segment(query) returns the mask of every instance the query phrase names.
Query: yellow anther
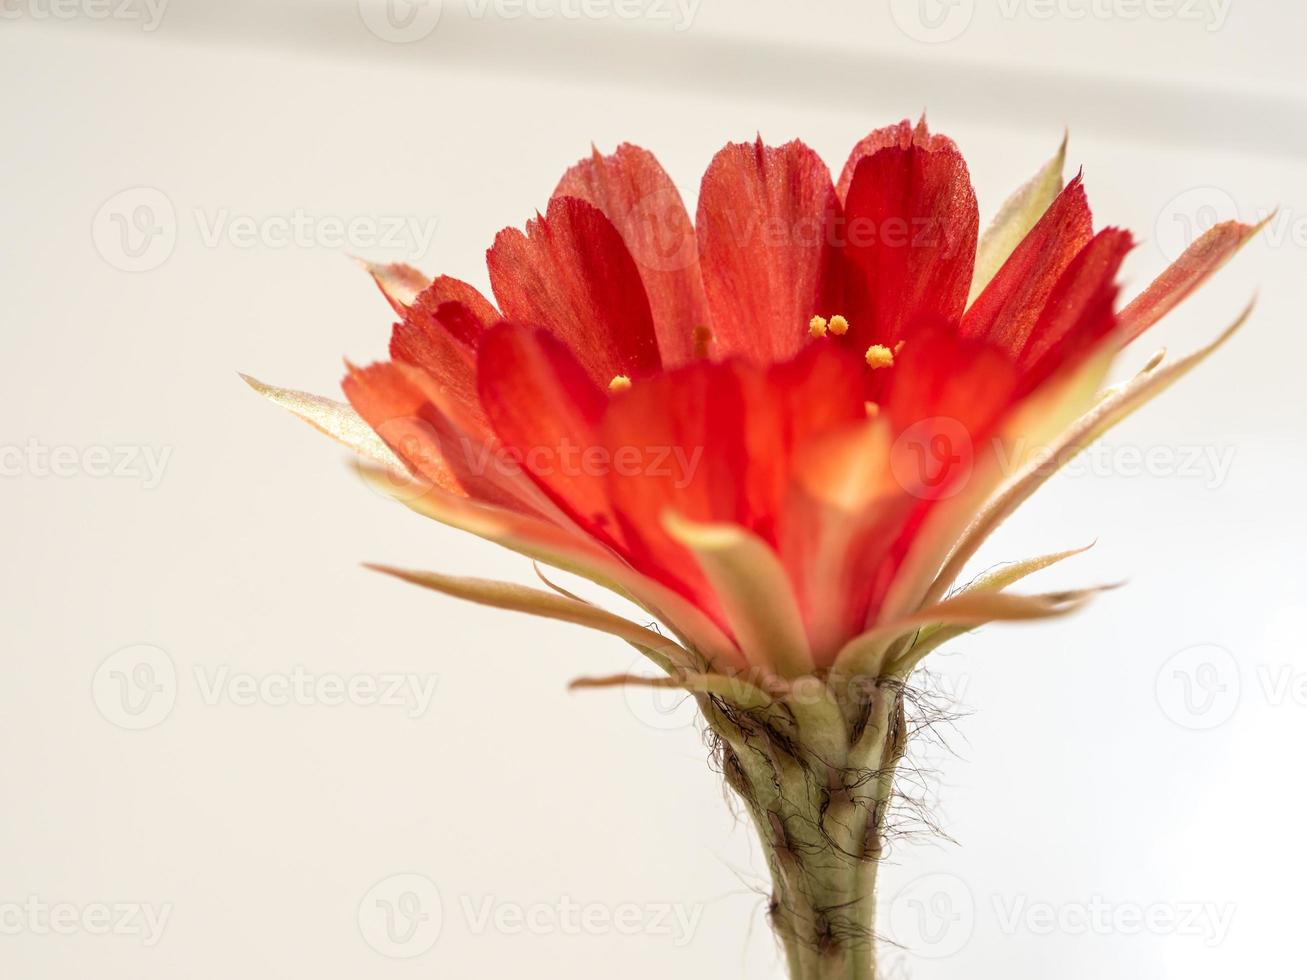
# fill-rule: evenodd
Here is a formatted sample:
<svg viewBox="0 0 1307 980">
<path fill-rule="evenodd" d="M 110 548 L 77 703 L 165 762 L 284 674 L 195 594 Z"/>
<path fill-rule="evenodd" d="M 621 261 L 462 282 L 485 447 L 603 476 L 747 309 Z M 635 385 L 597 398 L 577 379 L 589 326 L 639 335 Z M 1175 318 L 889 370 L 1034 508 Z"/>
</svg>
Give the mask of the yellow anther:
<svg viewBox="0 0 1307 980">
<path fill-rule="evenodd" d="M 842 315 L 834 315 L 829 322 L 830 331 L 837 336 L 843 336 L 849 330 L 849 321 Z"/>
<path fill-rule="evenodd" d="M 693 334 L 694 356 L 699 359 L 704 359 L 708 358 L 711 345 L 713 341 L 713 333 L 709 327 L 702 325 L 695 327 Z"/>
<path fill-rule="evenodd" d="M 820 316 L 815 316 L 810 320 L 809 327 L 809 333 L 811 337 L 816 338 L 824 337 L 827 333 L 828 321 L 824 318 Z"/>
<path fill-rule="evenodd" d="M 872 419 L 876 418 L 880 412 L 880 407 L 877 403 L 870 401 L 863 402 L 867 418 Z"/>
<path fill-rule="evenodd" d="M 868 348 L 865 355 L 866 362 L 872 369 L 876 369 L 893 366 L 894 361 L 894 353 L 887 347 L 877 344 Z"/>
<path fill-rule="evenodd" d="M 617 393 L 632 388 L 632 382 L 630 378 L 624 375 L 618 375 L 611 380 L 608 386 L 610 393 Z"/>
</svg>

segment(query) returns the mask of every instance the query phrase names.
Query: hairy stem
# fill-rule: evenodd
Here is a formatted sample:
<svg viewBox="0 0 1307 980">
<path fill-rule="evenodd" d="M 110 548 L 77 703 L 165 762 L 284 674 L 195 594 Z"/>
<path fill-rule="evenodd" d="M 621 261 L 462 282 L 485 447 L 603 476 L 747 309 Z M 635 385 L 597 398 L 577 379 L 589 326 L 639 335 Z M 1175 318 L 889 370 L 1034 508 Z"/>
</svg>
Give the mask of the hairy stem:
<svg viewBox="0 0 1307 980">
<path fill-rule="evenodd" d="M 720 739 L 722 768 L 728 783 L 747 808 L 766 852 L 773 885 L 768 918 L 786 956 L 792 980 L 870 980 L 876 976 L 874 930 L 876 878 L 895 768 L 902 754 L 904 733 L 901 685 L 887 680 L 874 685 L 845 710 L 816 712 L 784 703 L 760 712 L 735 709 L 712 697 L 699 700 L 707 720 Z"/>
</svg>

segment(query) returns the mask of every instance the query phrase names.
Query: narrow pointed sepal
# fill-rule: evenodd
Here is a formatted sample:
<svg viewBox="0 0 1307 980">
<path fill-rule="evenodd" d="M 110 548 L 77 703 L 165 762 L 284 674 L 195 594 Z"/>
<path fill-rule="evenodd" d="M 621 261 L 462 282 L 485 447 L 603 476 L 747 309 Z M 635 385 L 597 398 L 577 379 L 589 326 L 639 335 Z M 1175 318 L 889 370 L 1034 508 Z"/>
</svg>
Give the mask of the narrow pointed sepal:
<svg viewBox="0 0 1307 980">
<path fill-rule="evenodd" d="M 375 263 L 360 259 L 360 263 L 371 276 L 396 313 L 402 316 L 431 281 L 425 274 L 413 267 L 403 263 L 393 263 L 389 264 Z"/>
<path fill-rule="evenodd" d="M 938 624 L 963 625 L 972 627 L 992 622 L 1011 622 L 1044 619 L 1069 614 L 1101 592 L 1117 586 L 1109 585 L 1093 588 L 1028 595 L 1020 595 L 991 591 L 973 591 L 960 594 L 897 619 L 877 626 L 848 643 L 837 655 L 834 671 L 842 676 L 879 676 L 883 674 L 902 675 L 916 663 L 911 651 L 889 663 L 885 662 L 886 653 L 896 641 L 922 627 Z"/>
<path fill-rule="evenodd" d="M 775 700 L 760 688 L 740 678 L 714 673 L 702 673 L 678 670 L 665 677 L 655 677 L 627 674 L 619 674 L 600 677 L 574 679 L 568 686 L 571 691 L 623 687 L 645 687 L 659 689 L 680 689 L 690 693 L 717 696 L 744 710 L 762 710 L 771 706 Z"/>
<path fill-rule="evenodd" d="M 975 269 L 968 302 L 974 301 L 1045 212 L 1062 189 L 1067 143 L 1065 136 L 1058 151 L 1042 168 L 1038 173 L 1009 197 L 982 236 L 978 244 Z"/>
<path fill-rule="evenodd" d="M 693 661 L 692 656 L 680 645 L 656 632 L 596 606 L 563 596 L 507 582 L 445 575 L 437 573 L 407 570 L 368 563 L 367 568 L 440 593 L 485 605 L 563 621 L 616 636 L 658 654 L 673 666 L 688 667 Z"/>
<path fill-rule="evenodd" d="M 266 384 L 248 375 L 240 374 L 241 378 L 254 390 L 267 399 L 290 412 L 361 456 L 379 463 L 390 471 L 405 472 L 407 468 L 352 407 L 347 404 L 313 394 Z"/>
<path fill-rule="evenodd" d="M 738 649 L 704 613 L 677 593 L 631 569 L 591 541 L 536 518 L 477 503 L 410 480 L 399 480 L 376 467 L 358 466 L 361 477 L 380 492 L 391 496 L 418 514 L 445 525 L 466 531 L 543 563 L 580 576 L 646 609 L 652 615 L 668 625 L 703 657 L 723 670 L 744 665 Z"/>
<path fill-rule="evenodd" d="M 979 577 L 969 585 L 959 590 L 958 595 L 980 592 L 1001 591 L 1029 576 L 1065 560 L 1085 553 L 1094 547 L 1094 543 L 1082 547 L 1053 553 L 1021 561 L 1006 563 Z"/>
<path fill-rule="evenodd" d="M 1002 488 L 981 510 L 964 533 L 927 593 L 928 600 L 943 594 L 993 531 L 1067 462 L 1108 431 L 1177 382 L 1227 342 L 1251 316 L 1254 304 L 1250 303 L 1233 323 L 1209 344 L 1173 362 L 1150 360 L 1154 368 L 1142 372 L 1108 396 L 1070 426 L 1030 465 Z"/>
</svg>

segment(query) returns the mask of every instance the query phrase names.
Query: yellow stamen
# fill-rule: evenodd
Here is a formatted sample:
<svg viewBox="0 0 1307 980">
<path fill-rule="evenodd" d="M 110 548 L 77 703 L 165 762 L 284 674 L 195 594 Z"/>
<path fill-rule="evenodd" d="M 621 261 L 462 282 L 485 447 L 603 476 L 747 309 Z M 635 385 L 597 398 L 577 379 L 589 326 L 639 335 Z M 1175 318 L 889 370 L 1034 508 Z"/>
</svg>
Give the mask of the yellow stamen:
<svg viewBox="0 0 1307 980">
<path fill-rule="evenodd" d="M 894 353 L 887 347 L 877 344 L 868 348 L 865 355 L 866 362 L 872 369 L 876 369 L 893 366 L 894 361 Z"/>
<path fill-rule="evenodd" d="M 630 378 L 624 375 L 618 375 L 613 378 L 608 386 L 610 393 L 617 393 L 632 388 L 632 382 Z"/>
<path fill-rule="evenodd" d="M 706 326 L 701 325 L 695 327 L 693 334 L 694 356 L 699 359 L 706 359 L 709 355 L 709 349 L 713 339 L 713 334 L 710 328 Z"/>
<path fill-rule="evenodd" d="M 849 321 L 842 315 L 837 314 L 830 319 L 829 324 L 831 332 L 837 336 L 843 336 L 849 330 Z"/>
<path fill-rule="evenodd" d="M 827 332 L 828 321 L 824 318 L 820 316 L 815 316 L 810 320 L 809 327 L 809 333 L 812 338 L 820 338 L 825 336 Z"/>
<path fill-rule="evenodd" d="M 880 412 L 880 407 L 877 403 L 870 401 L 865 401 L 864 406 L 867 418 L 872 419 L 876 418 Z"/>
</svg>

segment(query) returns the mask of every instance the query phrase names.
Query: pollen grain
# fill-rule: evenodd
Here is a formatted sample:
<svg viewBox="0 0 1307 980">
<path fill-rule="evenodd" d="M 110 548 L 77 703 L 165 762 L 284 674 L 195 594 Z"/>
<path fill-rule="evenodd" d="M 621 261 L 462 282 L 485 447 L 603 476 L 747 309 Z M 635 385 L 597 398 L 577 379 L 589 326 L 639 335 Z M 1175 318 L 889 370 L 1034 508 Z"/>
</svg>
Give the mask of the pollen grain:
<svg viewBox="0 0 1307 980">
<path fill-rule="evenodd" d="M 892 366 L 894 362 L 894 352 L 882 345 L 876 344 L 868 348 L 865 355 L 866 362 L 873 370 Z"/>
</svg>

